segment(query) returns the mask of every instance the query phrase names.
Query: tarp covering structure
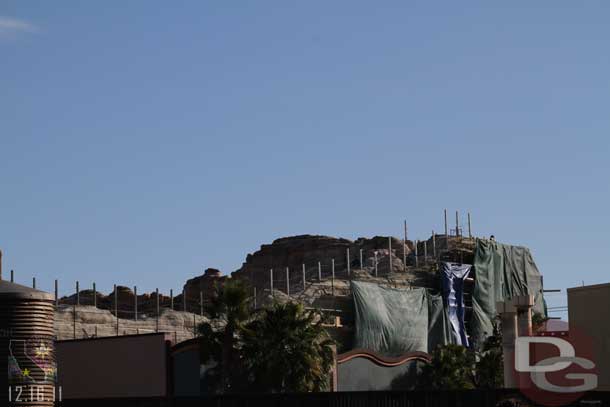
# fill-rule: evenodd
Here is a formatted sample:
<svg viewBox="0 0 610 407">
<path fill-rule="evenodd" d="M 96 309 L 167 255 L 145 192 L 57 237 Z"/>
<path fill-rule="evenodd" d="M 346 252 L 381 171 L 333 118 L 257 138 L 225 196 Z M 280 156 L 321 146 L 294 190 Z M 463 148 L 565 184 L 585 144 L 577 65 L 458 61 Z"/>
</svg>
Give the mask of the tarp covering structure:
<svg viewBox="0 0 610 407">
<path fill-rule="evenodd" d="M 441 277 L 442 293 L 452 330 L 452 337 L 454 343 L 468 347 L 469 343 L 465 325 L 465 306 L 463 297 L 464 291 L 464 280 L 469 274 L 472 266 L 466 264 L 443 262 L 441 269 Z"/>
<path fill-rule="evenodd" d="M 530 252 L 526 247 L 506 245 L 492 241 L 478 239 L 476 244 L 474 264 L 474 269 L 476 277 L 473 295 L 473 313 L 471 330 L 471 337 L 474 341 L 476 347 L 482 346 L 484 340 L 493 333 L 493 326 L 492 322 L 496 315 L 496 302 L 503 301 L 519 295 L 534 295 L 535 304 L 532 311 L 546 316 L 543 294 L 542 279 Z"/>
<path fill-rule="evenodd" d="M 425 288 L 406 289 L 386 288 L 373 283 L 351 281 L 351 287 L 354 299 L 356 324 L 355 341 L 355 347 L 367 349 L 388 356 L 396 356 L 415 351 L 430 352 L 436 345 L 451 343 L 451 328 L 448 321 L 441 296 L 432 294 Z"/>
</svg>

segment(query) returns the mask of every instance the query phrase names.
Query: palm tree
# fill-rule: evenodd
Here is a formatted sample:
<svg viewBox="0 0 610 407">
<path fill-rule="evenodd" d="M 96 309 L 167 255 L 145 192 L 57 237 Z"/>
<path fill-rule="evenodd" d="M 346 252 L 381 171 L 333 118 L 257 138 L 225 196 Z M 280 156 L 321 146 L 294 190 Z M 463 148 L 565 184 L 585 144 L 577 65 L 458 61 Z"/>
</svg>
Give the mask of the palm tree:
<svg viewBox="0 0 610 407">
<path fill-rule="evenodd" d="M 248 374 L 248 378 L 254 390 L 264 392 L 304 392 L 319 391 L 328 389 L 330 373 L 334 358 L 333 342 L 322 326 L 322 318 L 318 313 L 305 310 L 301 304 L 289 303 L 283 304 L 275 303 L 269 308 L 262 310 L 260 315 L 245 326 L 242 337 L 243 343 L 241 351 L 244 359 L 244 366 Z"/>
<path fill-rule="evenodd" d="M 207 378 L 211 388 L 220 388 L 221 392 L 227 392 L 237 389 L 241 383 L 238 377 L 241 371 L 240 366 L 239 343 L 238 339 L 239 333 L 245 322 L 250 316 L 250 300 L 246 286 L 241 280 L 228 280 L 224 285 L 216 288 L 216 294 L 207 310 L 211 318 L 215 319 L 225 326 L 222 330 L 216 330 L 208 323 L 199 324 L 198 330 L 201 342 L 202 362 L 207 363 L 215 363 L 214 367 L 210 368 L 207 374 Z"/>
</svg>

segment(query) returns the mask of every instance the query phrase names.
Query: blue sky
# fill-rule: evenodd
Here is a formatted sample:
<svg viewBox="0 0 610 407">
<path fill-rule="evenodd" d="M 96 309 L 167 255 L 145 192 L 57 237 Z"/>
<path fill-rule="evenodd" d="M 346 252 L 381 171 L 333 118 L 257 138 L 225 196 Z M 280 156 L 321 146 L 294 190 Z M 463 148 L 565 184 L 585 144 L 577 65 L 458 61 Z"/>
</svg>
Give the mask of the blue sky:
<svg viewBox="0 0 610 407">
<path fill-rule="evenodd" d="M 241 265 L 247 253 L 281 236 L 308 233 L 354 238 L 382 234 L 402 235 L 402 220 L 407 218 L 412 237 L 422 239 L 442 229 L 442 209 L 472 211 L 474 232 L 481 235 L 495 234 L 500 241 L 530 246 L 549 289 L 609 281 L 610 125 L 610 5 L 601 1 L 479 2 L 327 1 L 187 2 L 28 2 L 4 0 L 0 7 L 0 246 L 4 251 L 4 270 L 14 268 L 21 283 L 36 275 L 40 287 L 51 289 L 53 279 L 59 278 L 65 291 L 78 278 L 83 286 L 95 280 L 101 291 L 110 291 L 114 282 L 147 290 L 180 288 L 185 280 L 212 266 L 231 273 Z M 565 305 L 564 296 L 555 296 L 550 305 Z"/>
</svg>

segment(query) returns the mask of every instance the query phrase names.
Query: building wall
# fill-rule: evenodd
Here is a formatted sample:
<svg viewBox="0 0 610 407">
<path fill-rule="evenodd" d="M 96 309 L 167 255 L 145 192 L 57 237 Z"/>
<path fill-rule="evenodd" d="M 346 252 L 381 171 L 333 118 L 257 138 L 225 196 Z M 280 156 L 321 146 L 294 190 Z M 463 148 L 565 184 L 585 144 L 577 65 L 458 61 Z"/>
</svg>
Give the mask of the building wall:
<svg viewBox="0 0 610 407">
<path fill-rule="evenodd" d="M 610 391 L 610 284 L 595 285 L 572 288 L 568 289 L 568 305 L 570 333 L 578 331 L 586 335 L 592 341 L 592 345 L 595 361 L 599 373 L 598 384 L 598 390 L 606 391 Z"/>
<path fill-rule="evenodd" d="M 429 362 L 429 356 L 421 352 L 415 352 L 396 358 L 389 358 L 364 350 L 355 350 L 337 356 L 337 391 L 372 391 L 395 390 L 409 390 L 415 387 L 418 374 L 424 364 Z"/>
<path fill-rule="evenodd" d="M 58 380 L 64 399 L 138 397 L 162 397 L 168 395 L 169 365 L 169 334 L 149 334 L 91 339 L 60 341 L 56 342 L 56 349 L 58 372 Z"/>
<path fill-rule="evenodd" d="M 195 397 L 201 395 L 200 383 L 201 381 L 201 369 L 199 341 L 195 340 L 191 340 L 182 343 L 172 349 L 171 359 L 173 376 L 174 395 L 180 397 Z"/>
</svg>

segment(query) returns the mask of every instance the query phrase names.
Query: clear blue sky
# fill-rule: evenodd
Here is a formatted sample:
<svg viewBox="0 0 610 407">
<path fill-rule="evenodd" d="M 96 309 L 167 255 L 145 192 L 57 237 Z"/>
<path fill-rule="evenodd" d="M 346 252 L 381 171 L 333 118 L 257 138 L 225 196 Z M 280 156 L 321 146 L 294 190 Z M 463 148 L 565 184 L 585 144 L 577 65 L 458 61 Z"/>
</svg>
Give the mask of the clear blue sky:
<svg viewBox="0 0 610 407">
<path fill-rule="evenodd" d="M 5 270 L 14 268 L 21 283 L 37 276 L 40 287 L 51 289 L 53 279 L 59 278 L 65 291 L 78 278 L 83 286 L 95 281 L 107 293 L 115 282 L 147 290 L 180 288 L 185 280 L 212 266 L 231 273 L 241 265 L 247 253 L 281 236 L 309 233 L 354 238 L 379 234 L 402 235 L 402 220 L 407 218 L 413 238 L 423 239 L 442 228 L 442 209 L 472 211 L 474 231 L 481 235 L 495 234 L 500 241 L 530 246 L 549 289 L 609 281 L 610 187 L 610 5 L 604 1 L 468 2 L 253 1 L 249 2 L 28 2 L 3 0 L 0 6 L 0 244 L 5 254 Z M 555 305 L 566 303 L 560 295 Z"/>
</svg>

